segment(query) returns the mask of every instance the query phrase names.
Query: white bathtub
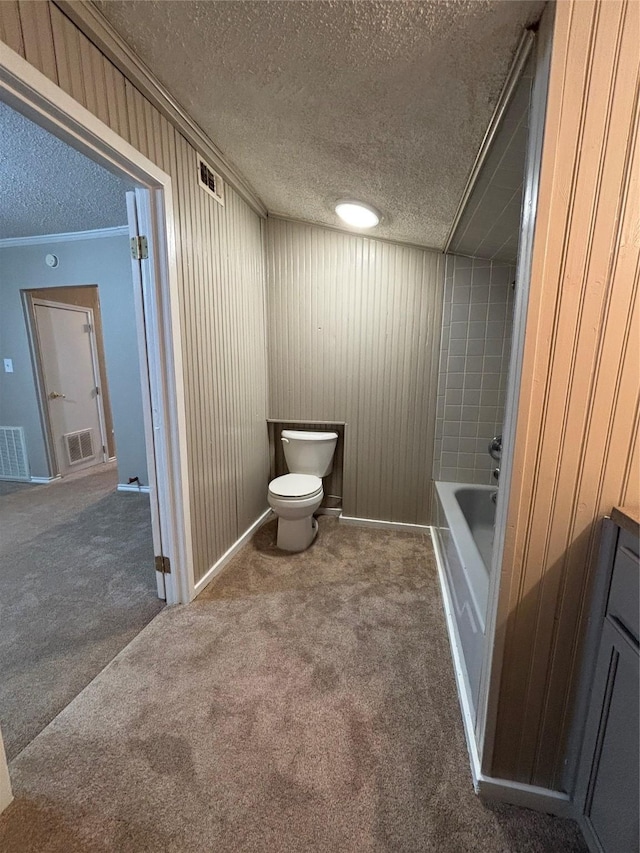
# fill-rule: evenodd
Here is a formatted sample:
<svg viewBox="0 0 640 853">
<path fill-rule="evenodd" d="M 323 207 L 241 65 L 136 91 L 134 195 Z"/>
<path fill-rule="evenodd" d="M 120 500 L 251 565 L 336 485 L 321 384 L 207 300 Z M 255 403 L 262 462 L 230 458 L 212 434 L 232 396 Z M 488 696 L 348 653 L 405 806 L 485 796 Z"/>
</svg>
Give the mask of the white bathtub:
<svg viewBox="0 0 640 853">
<path fill-rule="evenodd" d="M 461 654 L 466 670 L 465 676 L 470 700 L 475 712 L 477 704 L 483 653 L 495 516 L 495 506 L 491 497 L 496 491 L 496 487 L 443 482 L 436 482 L 437 506 L 437 520 L 436 529 L 440 554 L 444 564 L 446 581 L 453 608 Z"/>
</svg>

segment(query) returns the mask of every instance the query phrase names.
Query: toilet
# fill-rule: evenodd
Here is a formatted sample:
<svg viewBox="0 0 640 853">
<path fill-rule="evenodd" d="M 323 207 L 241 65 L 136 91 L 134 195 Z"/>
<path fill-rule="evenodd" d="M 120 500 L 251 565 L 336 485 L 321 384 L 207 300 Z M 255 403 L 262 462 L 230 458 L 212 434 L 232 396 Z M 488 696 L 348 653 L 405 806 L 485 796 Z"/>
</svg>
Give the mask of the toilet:
<svg viewBox="0 0 640 853">
<path fill-rule="evenodd" d="M 313 513 L 319 508 L 324 494 L 321 478 L 331 473 L 334 453 L 338 436 L 336 432 L 320 432 L 284 429 L 281 434 L 286 463 L 290 473 L 276 478 L 269 483 L 268 502 L 278 518 L 277 547 L 282 550 L 292 552 L 303 551 L 311 545 L 317 533 L 318 525 Z"/>
</svg>

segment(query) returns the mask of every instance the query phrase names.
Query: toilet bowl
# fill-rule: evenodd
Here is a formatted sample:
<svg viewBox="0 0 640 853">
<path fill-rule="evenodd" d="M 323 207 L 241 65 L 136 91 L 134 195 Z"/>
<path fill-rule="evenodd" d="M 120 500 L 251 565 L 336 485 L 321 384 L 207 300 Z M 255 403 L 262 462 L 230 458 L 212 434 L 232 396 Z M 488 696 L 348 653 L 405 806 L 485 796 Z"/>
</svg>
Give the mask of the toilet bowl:
<svg viewBox="0 0 640 853">
<path fill-rule="evenodd" d="M 288 469 L 292 472 L 276 478 L 269 484 L 268 502 L 278 518 L 277 547 L 282 550 L 292 552 L 302 551 L 309 547 L 317 535 L 318 525 L 313 513 L 320 507 L 324 495 L 321 477 L 331 472 L 337 434 L 320 432 L 283 430 L 281 437 Z"/>
</svg>

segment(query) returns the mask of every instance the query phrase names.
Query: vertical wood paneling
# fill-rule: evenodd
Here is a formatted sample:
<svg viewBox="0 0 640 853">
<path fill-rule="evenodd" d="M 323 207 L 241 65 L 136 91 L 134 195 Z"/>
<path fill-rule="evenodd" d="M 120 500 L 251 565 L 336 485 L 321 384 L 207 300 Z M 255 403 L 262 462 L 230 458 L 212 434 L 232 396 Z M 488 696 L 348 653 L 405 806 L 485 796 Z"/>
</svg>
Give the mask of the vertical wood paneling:
<svg viewBox="0 0 640 853">
<path fill-rule="evenodd" d="M 637 49 L 640 9 L 636 2 L 567 2 L 556 7 L 556 23 L 518 419 L 513 483 L 509 508 L 500 609 L 507 626 L 492 768 L 494 775 L 552 788 L 561 788 L 564 752 L 570 723 L 599 531 L 599 521 L 616 504 L 638 505 L 637 439 L 638 419 L 638 277 L 640 245 L 637 229 L 639 218 L 638 98 L 640 87 L 640 55 Z"/>
<path fill-rule="evenodd" d="M 345 515 L 425 525 L 430 522 L 430 486 L 434 435 L 438 345 L 442 290 L 441 256 L 435 252 L 393 244 L 304 224 L 269 218 L 267 222 L 267 269 L 269 320 L 270 417 L 283 421 L 345 421 L 343 507 Z"/>
<path fill-rule="evenodd" d="M 56 83 L 58 82 L 57 68 L 51 23 L 49 3 L 44 0 L 21 0 L 18 4 L 25 58 L 33 65 L 38 68 L 48 77 Z"/>
<path fill-rule="evenodd" d="M 23 56 L 25 52 L 25 47 L 22 32 L 22 27 L 20 19 L 19 6 L 17 0 L 3 0 L 1 5 L 0 22 L 0 39 L 13 50 Z"/>
<path fill-rule="evenodd" d="M 0 37 L 140 151 L 171 175 L 174 185 L 174 206 L 188 434 L 188 455 L 195 580 L 200 579 L 266 507 L 269 466 L 266 420 L 266 384 L 265 277 L 260 220 L 230 187 L 226 187 L 226 205 L 222 207 L 196 185 L 196 153 L 181 135 L 59 10 L 45 2 L 1 2 L 0 7 Z"/>
</svg>

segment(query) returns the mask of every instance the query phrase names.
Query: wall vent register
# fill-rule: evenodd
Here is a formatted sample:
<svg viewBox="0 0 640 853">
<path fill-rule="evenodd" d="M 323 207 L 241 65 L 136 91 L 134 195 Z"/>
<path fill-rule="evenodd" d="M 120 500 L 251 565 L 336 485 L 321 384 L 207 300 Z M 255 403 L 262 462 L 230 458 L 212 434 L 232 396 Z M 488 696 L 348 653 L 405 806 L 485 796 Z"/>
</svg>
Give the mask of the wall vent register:
<svg viewBox="0 0 640 853">
<path fill-rule="evenodd" d="M 207 164 L 201 159 L 198 160 L 198 178 L 200 186 L 214 198 L 219 204 L 224 205 L 224 184 L 222 178 Z"/>
<path fill-rule="evenodd" d="M 84 430 L 65 434 L 64 438 L 66 446 L 69 464 L 72 465 L 93 458 L 95 455 L 91 429 Z"/>
<path fill-rule="evenodd" d="M 0 426 L 0 479 L 22 480 L 29 481 L 30 477 L 24 431 L 22 427 Z"/>
</svg>

